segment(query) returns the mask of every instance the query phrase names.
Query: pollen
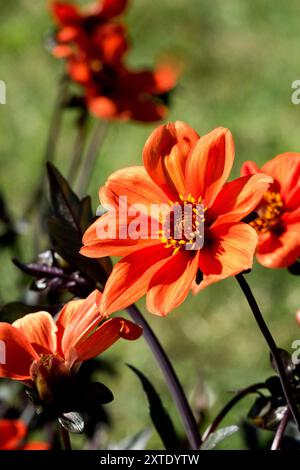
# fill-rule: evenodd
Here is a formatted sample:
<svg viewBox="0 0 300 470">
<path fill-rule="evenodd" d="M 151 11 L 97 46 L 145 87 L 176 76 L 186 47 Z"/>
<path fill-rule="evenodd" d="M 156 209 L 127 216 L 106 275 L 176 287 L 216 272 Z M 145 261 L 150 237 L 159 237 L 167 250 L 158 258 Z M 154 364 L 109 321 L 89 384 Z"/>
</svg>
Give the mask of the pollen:
<svg viewBox="0 0 300 470">
<path fill-rule="evenodd" d="M 276 192 L 268 191 L 264 193 L 263 199 L 257 212 L 259 217 L 249 224 L 260 234 L 262 234 L 272 230 L 273 229 L 278 226 L 283 210 L 283 204 L 280 193 Z"/>
<path fill-rule="evenodd" d="M 187 250 L 195 250 L 199 249 L 200 240 L 203 239 L 205 216 L 205 208 L 202 201 L 202 196 L 197 199 L 190 194 L 186 196 L 179 194 L 179 201 L 169 202 L 170 206 L 170 211 L 167 217 L 162 223 L 163 228 L 158 231 L 160 239 L 166 248 L 173 250 L 173 256 L 183 248 Z"/>
</svg>

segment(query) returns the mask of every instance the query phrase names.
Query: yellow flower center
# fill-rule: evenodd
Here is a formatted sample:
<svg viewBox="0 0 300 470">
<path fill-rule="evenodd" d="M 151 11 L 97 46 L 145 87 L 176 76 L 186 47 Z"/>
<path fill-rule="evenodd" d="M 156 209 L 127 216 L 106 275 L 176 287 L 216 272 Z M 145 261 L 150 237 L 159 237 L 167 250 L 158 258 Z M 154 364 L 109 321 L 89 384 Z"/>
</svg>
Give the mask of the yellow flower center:
<svg viewBox="0 0 300 470">
<path fill-rule="evenodd" d="M 173 202 L 169 201 L 171 209 L 166 220 L 164 220 L 163 227 L 159 232 L 162 243 L 164 243 L 165 247 L 173 249 L 173 255 L 183 248 L 187 250 L 196 250 L 201 248 L 203 241 L 205 214 L 206 209 L 203 206 L 201 197 L 196 201 L 194 197 L 189 194 L 186 198 L 179 194 L 180 201 Z"/>
<path fill-rule="evenodd" d="M 249 224 L 260 234 L 264 233 L 275 228 L 278 224 L 283 210 L 283 204 L 280 193 L 276 192 L 268 191 L 264 193 L 262 202 L 257 212 L 259 217 Z"/>
</svg>

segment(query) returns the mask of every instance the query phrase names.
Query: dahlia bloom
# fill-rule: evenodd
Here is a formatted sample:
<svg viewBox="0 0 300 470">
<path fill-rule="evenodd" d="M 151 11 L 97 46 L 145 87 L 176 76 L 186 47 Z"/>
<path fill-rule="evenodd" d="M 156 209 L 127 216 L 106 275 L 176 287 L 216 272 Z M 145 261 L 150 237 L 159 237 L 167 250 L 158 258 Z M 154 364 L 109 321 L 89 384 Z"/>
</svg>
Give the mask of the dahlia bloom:
<svg viewBox="0 0 300 470">
<path fill-rule="evenodd" d="M 122 318 L 111 318 L 107 320 L 99 310 L 99 306 L 101 299 L 101 293 L 96 290 L 85 299 L 68 302 L 60 312 L 55 322 L 50 314 L 46 312 L 39 312 L 26 315 L 12 324 L 0 323 L 0 340 L 4 342 L 6 350 L 6 360 L 4 364 L 0 363 L 0 377 L 21 381 L 37 391 L 40 400 L 44 403 L 54 403 L 56 398 L 61 394 L 63 389 L 75 373 L 82 362 L 99 355 L 107 349 L 120 338 L 131 340 L 137 339 L 141 334 L 141 328 L 133 323 Z"/>
<path fill-rule="evenodd" d="M 58 2 L 51 3 L 51 8 L 54 19 L 58 26 L 58 30 L 55 36 L 56 44 L 52 51 L 53 55 L 59 58 L 64 58 L 69 59 L 67 66 L 70 73 L 77 75 L 83 72 L 87 65 L 92 69 L 99 69 L 103 63 L 108 64 L 118 64 L 128 47 L 125 25 L 112 21 L 114 17 L 118 16 L 123 12 L 127 5 L 127 0 L 99 0 L 99 1 L 82 10 L 77 6 L 70 3 Z"/>
<path fill-rule="evenodd" d="M 256 229 L 259 236 L 259 242 L 257 250 L 257 260 L 264 266 L 270 268 L 281 268 L 291 266 L 300 256 L 300 153 L 283 153 L 270 160 L 260 170 L 254 162 L 250 161 L 243 164 L 242 171 L 242 175 L 258 174 L 262 172 L 272 177 L 274 182 L 264 194 L 256 208 L 259 217 L 250 224 Z"/>
<path fill-rule="evenodd" d="M 166 64 L 160 66 L 153 71 L 147 70 L 134 71 L 129 69 L 124 65 L 120 65 L 117 67 L 105 67 L 98 72 L 90 74 L 90 79 L 86 84 L 86 100 L 87 106 L 91 113 L 99 118 L 106 119 L 134 120 L 144 122 L 155 122 L 163 119 L 167 113 L 167 109 L 161 97 L 171 91 L 176 85 L 178 74 L 175 68 Z M 84 74 L 87 78 L 88 73 Z M 83 75 L 80 76 L 82 81 Z"/>
<path fill-rule="evenodd" d="M 193 128 L 182 122 L 176 122 L 158 127 L 150 136 L 145 145 L 143 153 L 144 166 L 126 168 L 113 173 L 100 191 L 101 204 L 109 204 L 114 207 L 117 217 L 111 212 L 106 213 L 88 228 L 83 238 L 82 255 L 95 258 L 111 255 L 123 257 L 115 266 L 104 290 L 101 307 L 106 314 L 128 306 L 147 293 L 147 307 L 150 312 L 163 316 L 182 303 L 192 288 L 195 293 L 213 283 L 251 268 L 257 241 L 257 235 L 254 229 L 242 221 L 257 205 L 272 180 L 269 176 L 260 173 L 239 178 L 226 184 L 234 159 L 234 145 L 232 135 L 228 129 L 218 128 L 200 138 Z M 143 204 L 145 211 L 142 215 L 147 226 L 158 226 L 156 237 L 132 236 L 132 214 L 119 209 L 119 196 L 127 197 L 128 207 L 134 204 Z M 183 210 L 186 204 L 192 207 L 191 234 L 175 237 L 177 226 L 167 233 L 164 229 L 166 216 L 171 220 L 178 208 Z M 107 226 L 113 216 L 118 224 L 116 237 L 99 237 L 99 233 Z M 193 237 L 199 233 L 198 204 L 204 209 L 201 216 L 204 244 L 198 249 L 193 243 Z M 152 204 L 164 204 L 164 214 L 156 220 L 150 210 Z M 185 221 L 183 216 L 177 223 L 181 226 Z"/>
<path fill-rule="evenodd" d="M 22 442 L 27 434 L 27 428 L 24 422 L 20 420 L 14 420 L 2 419 L 0 422 L 0 450 L 49 450 L 49 444 L 41 442 L 31 442 L 24 444 Z"/>
</svg>

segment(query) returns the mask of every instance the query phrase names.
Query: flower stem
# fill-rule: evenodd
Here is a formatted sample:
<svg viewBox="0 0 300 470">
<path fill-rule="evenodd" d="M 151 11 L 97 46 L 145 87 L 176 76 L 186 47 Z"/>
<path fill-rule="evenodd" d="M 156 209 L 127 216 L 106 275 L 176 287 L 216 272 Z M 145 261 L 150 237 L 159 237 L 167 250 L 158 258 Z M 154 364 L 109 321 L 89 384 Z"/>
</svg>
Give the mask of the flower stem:
<svg viewBox="0 0 300 470">
<path fill-rule="evenodd" d="M 271 450 L 280 450 L 280 448 L 285 431 L 289 421 L 291 417 L 291 412 L 289 408 L 288 407 L 276 431 L 274 439 L 272 443 Z"/>
<path fill-rule="evenodd" d="M 285 398 L 289 408 L 296 423 L 300 432 L 300 415 L 298 407 L 293 394 L 289 379 L 276 344 L 269 330 L 251 290 L 247 282 L 242 274 L 238 274 L 236 278 L 247 300 L 251 310 L 265 340 L 268 345 L 274 360 L 280 380 Z"/>
<path fill-rule="evenodd" d="M 69 432 L 63 427 L 61 425 L 61 433 L 64 446 L 65 450 L 72 450 L 72 448 L 70 438 Z"/>
<path fill-rule="evenodd" d="M 71 162 L 69 167 L 67 180 L 72 182 L 76 177 L 83 153 L 87 131 L 87 127 L 88 115 L 86 110 L 84 109 L 79 116 L 76 122 L 77 129 L 72 157 Z"/>
<path fill-rule="evenodd" d="M 40 178 L 40 182 L 34 192 L 33 197 L 25 213 L 27 217 L 36 209 L 39 204 L 41 204 L 43 193 L 45 177 L 44 176 L 45 170 L 45 166 L 48 161 L 52 162 L 54 159 L 55 152 L 61 128 L 62 119 L 64 107 L 64 103 L 66 99 L 66 94 L 67 90 L 68 80 L 66 76 L 62 76 L 59 82 L 57 95 L 52 113 L 51 121 L 44 155 L 42 167 L 42 174 Z"/>
<path fill-rule="evenodd" d="M 132 305 L 126 309 L 132 319 L 138 324 L 143 327 L 143 332 L 145 339 L 158 363 L 164 375 L 167 384 L 179 411 L 186 431 L 188 440 L 192 449 L 194 450 L 199 448 L 202 442 L 196 421 L 175 371 L 170 361 L 150 326 L 139 310 L 135 305 Z"/>
<path fill-rule="evenodd" d="M 265 388 L 265 384 L 261 383 L 257 383 L 250 386 L 242 390 L 235 395 L 224 407 L 217 416 L 209 427 L 208 427 L 203 435 L 203 442 L 208 438 L 210 434 L 214 432 L 225 417 L 238 402 L 248 395 L 252 393 L 256 393 L 258 389 Z"/>
<path fill-rule="evenodd" d="M 83 195 L 85 193 L 90 181 L 95 162 L 100 148 L 104 141 L 108 128 L 108 121 L 100 121 L 95 123 L 94 130 L 84 161 L 82 163 L 82 170 L 79 176 L 78 187 L 78 191 L 79 195 Z"/>
</svg>

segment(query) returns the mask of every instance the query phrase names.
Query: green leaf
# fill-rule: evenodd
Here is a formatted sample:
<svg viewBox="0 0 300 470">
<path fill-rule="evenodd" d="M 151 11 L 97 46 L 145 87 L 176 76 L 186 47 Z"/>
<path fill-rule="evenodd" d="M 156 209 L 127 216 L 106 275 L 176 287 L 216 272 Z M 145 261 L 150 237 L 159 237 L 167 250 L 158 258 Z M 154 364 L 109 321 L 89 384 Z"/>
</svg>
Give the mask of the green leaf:
<svg viewBox="0 0 300 470">
<path fill-rule="evenodd" d="M 211 434 L 209 436 L 201 446 L 200 449 L 203 450 L 210 450 L 214 449 L 217 445 L 230 436 L 235 433 L 239 430 L 238 426 L 234 425 L 222 428 Z"/>
<path fill-rule="evenodd" d="M 141 382 L 147 397 L 149 404 L 150 412 L 150 416 L 155 428 L 160 436 L 163 443 L 166 449 L 172 449 L 174 450 L 179 448 L 179 441 L 177 436 L 175 430 L 174 426 L 168 413 L 163 405 L 161 400 L 158 394 L 153 386 L 146 376 L 140 371 L 132 365 L 127 365 L 137 376 Z"/>
<path fill-rule="evenodd" d="M 133 436 L 127 437 L 121 441 L 115 444 L 109 444 L 108 446 L 108 450 L 128 450 L 132 451 L 141 450 L 145 450 L 149 440 L 152 434 L 152 430 L 148 428 L 144 430 Z"/>
</svg>

